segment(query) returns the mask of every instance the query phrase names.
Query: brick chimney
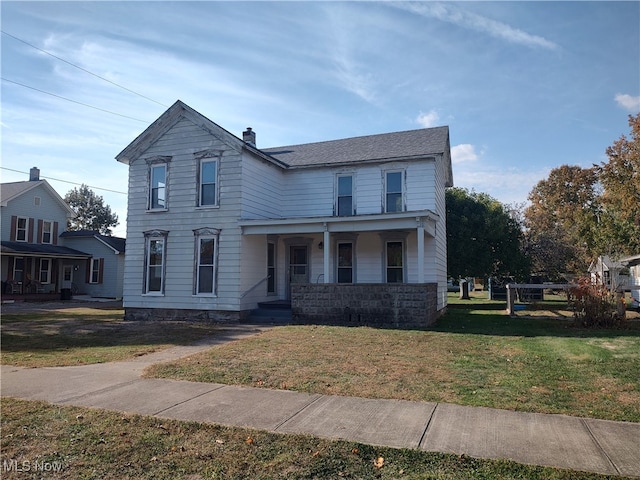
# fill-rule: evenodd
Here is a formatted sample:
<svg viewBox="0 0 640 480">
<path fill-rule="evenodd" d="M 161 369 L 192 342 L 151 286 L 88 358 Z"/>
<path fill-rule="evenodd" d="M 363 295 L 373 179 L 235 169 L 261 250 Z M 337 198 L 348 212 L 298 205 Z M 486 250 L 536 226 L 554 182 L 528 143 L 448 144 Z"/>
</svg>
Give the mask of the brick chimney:
<svg viewBox="0 0 640 480">
<path fill-rule="evenodd" d="M 252 127 L 247 127 L 246 131 L 243 132 L 243 141 L 253 147 L 256 147 L 256 133 L 252 131 Z"/>
<path fill-rule="evenodd" d="M 40 171 L 37 167 L 33 167 L 30 169 L 29 180 L 30 181 L 39 181 L 40 179 Z"/>
</svg>

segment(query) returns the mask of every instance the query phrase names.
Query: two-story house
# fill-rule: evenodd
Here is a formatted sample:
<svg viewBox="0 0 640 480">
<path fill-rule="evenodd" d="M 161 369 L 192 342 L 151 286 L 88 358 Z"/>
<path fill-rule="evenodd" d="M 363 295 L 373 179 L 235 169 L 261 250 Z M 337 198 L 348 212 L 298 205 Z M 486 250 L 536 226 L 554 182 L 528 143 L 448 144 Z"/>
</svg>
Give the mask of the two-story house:
<svg viewBox="0 0 640 480">
<path fill-rule="evenodd" d="M 248 128 L 240 139 L 178 100 L 115 158 L 129 166 L 127 245 L 124 284 L 124 305 L 127 318 L 172 318 L 243 319 L 258 303 L 273 300 L 291 301 L 294 321 L 360 323 L 383 325 L 428 325 L 446 308 L 446 248 L 445 187 L 453 185 L 448 126 L 259 150 L 254 132 Z"/>
<path fill-rule="evenodd" d="M 65 232 L 68 219 L 72 218 L 75 214 L 48 182 L 40 177 L 39 169 L 35 167 L 30 170 L 30 180 L 0 184 L 1 201 L 1 254 L 2 300 L 44 300 L 62 298 L 61 293 L 78 294 L 85 294 L 98 297 L 121 298 L 124 257 L 124 239 L 103 236 L 94 231 Z"/>
</svg>

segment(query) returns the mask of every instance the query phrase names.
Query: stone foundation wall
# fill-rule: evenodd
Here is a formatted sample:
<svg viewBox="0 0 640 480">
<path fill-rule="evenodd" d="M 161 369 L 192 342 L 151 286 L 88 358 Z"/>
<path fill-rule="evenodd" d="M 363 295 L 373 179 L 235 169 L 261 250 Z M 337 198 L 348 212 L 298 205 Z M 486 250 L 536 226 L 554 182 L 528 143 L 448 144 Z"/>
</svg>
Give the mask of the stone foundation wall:
<svg viewBox="0 0 640 480">
<path fill-rule="evenodd" d="M 137 308 L 125 307 L 124 319 L 132 321 L 193 321 L 223 323 L 236 323 L 247 319 L 249 315 L 249 311 L 239 311 L 201 310 L 177 309 L 155 308 Z"/>
<path fill-rule="evenodd" d="M 424 328 L 435 322 L 442 312 L 437 312 L 437 283 L 423 284 L 295 284 L 291 286 L 291 298 L 293 322 L 307 324 L 360 325 L 395 328 Z"/>
</svg>

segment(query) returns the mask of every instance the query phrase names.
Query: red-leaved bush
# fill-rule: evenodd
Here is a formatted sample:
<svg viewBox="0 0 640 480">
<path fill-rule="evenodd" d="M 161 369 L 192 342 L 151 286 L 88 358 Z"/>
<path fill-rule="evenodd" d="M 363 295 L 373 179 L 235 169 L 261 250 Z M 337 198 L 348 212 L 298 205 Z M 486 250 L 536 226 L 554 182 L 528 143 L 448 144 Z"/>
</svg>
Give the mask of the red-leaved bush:
<svg viewBox="0 0 640 480">
<path fill-rule="evenodd" d="M 605 328 L 618 327 L 625 321 L 624 306 L 624 300 L 621 299 L 605 285 L 598 283 L 592 283 L 591 277 L 583 277 L 578 280 L 578 285 L 569 290 L 570 296 L 570 306 L 572 307 L 576 321 L 582 326 L 590 328 Z M 622 300 L 623 304 L 619 305 Z"/>
</svg>

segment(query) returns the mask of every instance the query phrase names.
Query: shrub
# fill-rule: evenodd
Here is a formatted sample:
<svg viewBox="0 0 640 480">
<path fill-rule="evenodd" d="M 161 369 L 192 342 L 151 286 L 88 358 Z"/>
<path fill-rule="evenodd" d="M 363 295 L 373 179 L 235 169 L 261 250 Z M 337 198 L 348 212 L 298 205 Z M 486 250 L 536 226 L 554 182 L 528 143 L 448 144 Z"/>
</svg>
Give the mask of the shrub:
<svg viewBox="0 0 640 480">
<path fill-rule="evenodd" d="M 604 285 L 599 283 L 592 283 L 590 277 L 583 277 L 578 280 L 578 285 L 570 289 L 570 306 L 572 307 L 576 321 L 582 326 L 590 328 L 610 328 L 620 326 L 626 320 L 624 302 L 619 296 Z"/>
</svg>

